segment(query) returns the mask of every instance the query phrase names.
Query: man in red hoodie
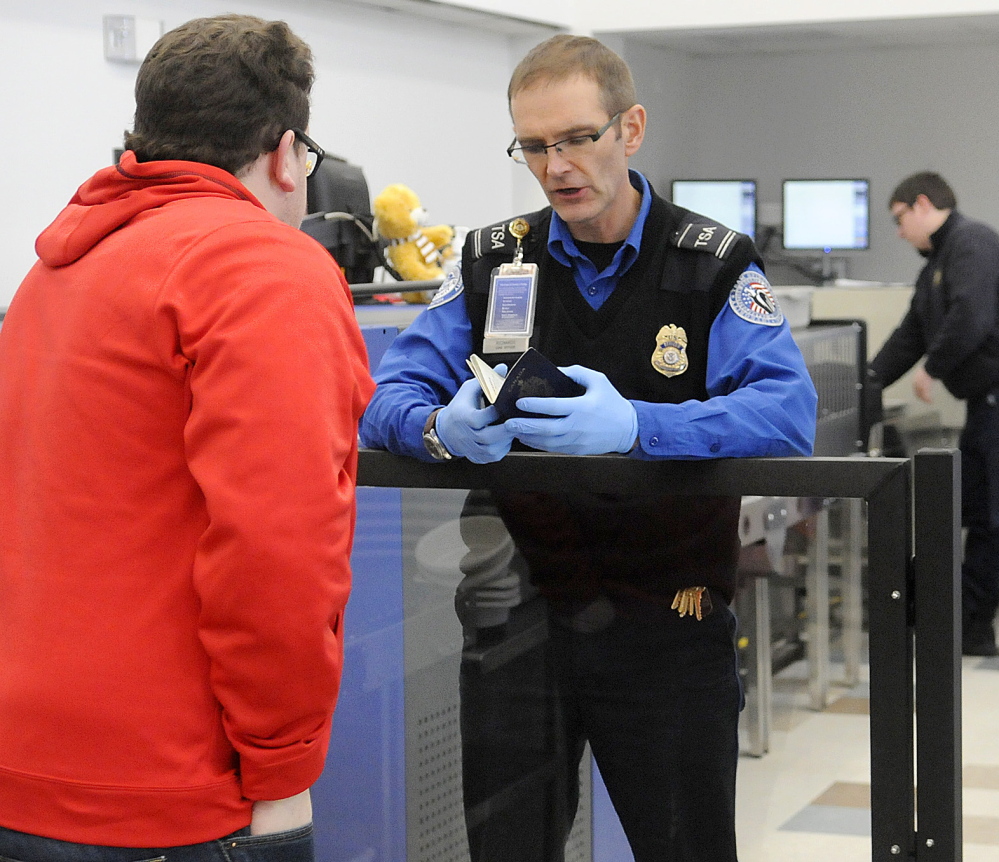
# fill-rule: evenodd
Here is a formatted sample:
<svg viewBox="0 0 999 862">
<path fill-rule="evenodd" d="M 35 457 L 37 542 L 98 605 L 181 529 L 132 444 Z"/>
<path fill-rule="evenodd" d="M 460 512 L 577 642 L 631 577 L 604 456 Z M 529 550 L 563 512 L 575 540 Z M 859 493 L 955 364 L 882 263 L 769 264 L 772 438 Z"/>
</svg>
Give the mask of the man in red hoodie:
<svg viewBox="0 0 999 862">
<path fill-rule="evenodd" d="M 313 69 L 310 49 L 282 23 L 224 15 L 190 22 L 163 36 L 138 71 L 134 128 L 120 163 L 90 178 L 36 243 L 39 259 L 14 296 L 0 332 L 0 809 L 0 858 L 33 862 L 60 860 L 312 860 L 310 787 L 322 771 L 339 683 L 354 515 L 358 420 L 373 390 L 348 288 L 334 260 L 298 228 L 305 211 L 306 178 L 323 154 L 307 135 Z"/>
</svg>

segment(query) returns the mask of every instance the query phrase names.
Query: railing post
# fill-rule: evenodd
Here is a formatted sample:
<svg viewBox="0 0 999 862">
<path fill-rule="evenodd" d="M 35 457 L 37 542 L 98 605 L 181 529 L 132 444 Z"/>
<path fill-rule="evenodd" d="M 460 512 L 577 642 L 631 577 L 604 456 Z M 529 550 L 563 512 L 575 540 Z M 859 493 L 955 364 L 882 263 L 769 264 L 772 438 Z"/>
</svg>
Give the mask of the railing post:
<svg viewBox="0 0 999 862">
<path fill-rule="evenodd" d="M 918 712 L 916 750 L 918 797 L 918 830 L 916 846 L 917 859 L 962 862 L 961 646 L 960 513 L 960 460 L 957 450 L 921 450 L 914 458 L 915 571 L 914 592 L 916 638 L 915 645 L 915 687 Z"/>
<path fill-rule="evenodd" d="M 843 631 L 844 675 L 846 685 L 851 687 L 859 684 L 862 647 L 863 612 L 864 604 L 862 577 L 862 550 L 864 527 L 864 501 L 858 497 L 843 500 L 844 508 L 844 538 L 841 553 L 843 577 Z"/>
<path fill-rule="evenodd" d="M 815 534 L 809 549 L 806 577 L 807 640 L 806 645 L 809 697 L 811 709 L 822 712 L 828 705 L 830 677 L 829 669 L 830 613 L 829 588 L 829 515 L 828 506 L 824 504 L 814 516 Z"/>
<path fill-rule="evenodd" d="M 910 558 L 910 526 L 911 520 L 909 470 L 901 470 L 891 476 L 868 497 L 869 622 L 872 861 L 879 862 L 913 858 L 915 849 L 913 669 L 912 631 L 908 611 L 908 570 Z"/>
</svg>

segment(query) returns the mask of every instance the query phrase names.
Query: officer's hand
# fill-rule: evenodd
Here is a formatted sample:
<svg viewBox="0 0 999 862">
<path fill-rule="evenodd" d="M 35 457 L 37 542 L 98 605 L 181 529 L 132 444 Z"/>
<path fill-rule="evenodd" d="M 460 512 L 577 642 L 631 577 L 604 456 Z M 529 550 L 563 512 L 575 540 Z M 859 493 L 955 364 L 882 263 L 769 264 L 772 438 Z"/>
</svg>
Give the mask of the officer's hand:
<svg viewBox="0 0 999 862">
<path fill-rule="evenodd" d="M 437 414 L 436 423 L 437 434 L 444 446 L 456 457 L 464 457 L 475 463 L 489 463 L 499 460 L 509 452 L 514 437 L 502 424 L 490 425 L 499 418 L 495 407 L 480 408 L 482 390 L 474 376 L 463 384 L 448 405 Z"/>
<path fill-rule="evenodd" d="M 541 419 L 520 417 L 507 420 L 504 424 L 514 436 L 530 447 L 545 451 L 576 455 L 627 452 L 634 446 L 638 432 L 637 415 L 634 406 L 620 395 L 603 373 L 580 366 L 572 366 L 561 370 L 586 388 L 585 394 L 571 398 L 524 397 L 518 400 L 517 405 L 520 409 L 554 417 Z"/>
</svg>

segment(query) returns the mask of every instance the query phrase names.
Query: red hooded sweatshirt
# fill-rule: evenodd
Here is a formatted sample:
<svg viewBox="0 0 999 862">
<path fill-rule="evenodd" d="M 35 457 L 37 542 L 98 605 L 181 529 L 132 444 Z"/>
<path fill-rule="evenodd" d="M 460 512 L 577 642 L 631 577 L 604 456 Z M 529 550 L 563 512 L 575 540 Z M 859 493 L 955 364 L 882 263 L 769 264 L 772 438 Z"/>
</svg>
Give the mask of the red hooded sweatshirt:
<svg viewBox="0 0 999 862">
<path fill-rule="evenodd" d="M 215 167 L 185 162 L 138 163 L 128 151 L 118 166 L 96 173 L 37 241 L 38 262 L 17 290 L 0 333 L 0 757 L 0 826 L 66 841 L 138 847 L 174 846 L 215 839 L 249 825 L 253 800 L 290 797 L 313 784 L 323 767 L 342 665 L 342 615 L 349 591 L 357 449 L 356 424 L 374 388 L 348 290 L 336 264 L 316 242 L 270 215 L 235 177 Z"/>
</svg>

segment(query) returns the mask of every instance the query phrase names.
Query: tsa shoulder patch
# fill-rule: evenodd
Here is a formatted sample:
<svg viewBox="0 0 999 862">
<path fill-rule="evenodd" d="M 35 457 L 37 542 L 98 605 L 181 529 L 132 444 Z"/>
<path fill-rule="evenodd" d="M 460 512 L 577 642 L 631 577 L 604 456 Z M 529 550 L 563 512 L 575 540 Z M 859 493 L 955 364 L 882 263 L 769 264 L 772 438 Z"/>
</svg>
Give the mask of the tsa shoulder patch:
<svg viewBox="0 0 999 862">
<path fill-rule="evenodd" d="M 673 241 L 678 248 L 711 253 L 720 259 L 725 259 L 739 239 L 740 234 L 717 223 L 689 221 L 682 223 L 674 236 Z"/>
<path fill-rule="evenodd" d="M 780 326 L 785 318 L 766 278 L 762 272 L 753 266 L 742 273 L 729 295 L 729 305 L 738 316 L 749 322 L 769 326 Z"/>
<path fill-rule="evenodd" d="M 463 293 L 463 281 L 460 273 L 460 269 L 456 267 L 449 272 L 441 286 L 430 302 L 428 309 L 432 309 L 443 305 L 453 300 Z"/>
</svg>

